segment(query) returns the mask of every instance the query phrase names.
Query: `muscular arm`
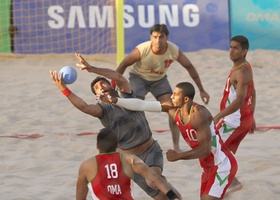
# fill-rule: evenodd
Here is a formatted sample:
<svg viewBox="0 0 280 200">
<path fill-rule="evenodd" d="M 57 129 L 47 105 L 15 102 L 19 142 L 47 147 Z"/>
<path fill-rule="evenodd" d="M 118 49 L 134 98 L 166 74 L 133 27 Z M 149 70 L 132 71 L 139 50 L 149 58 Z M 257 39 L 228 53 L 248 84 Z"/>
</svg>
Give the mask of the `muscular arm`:
<svg viewBox="0 0 280 200">
<path fill-rule="evenodd" d="M 255 112 L 256 100 L 256 92 L 255 88 L 253 88 L 252 95 L 252 105 L 251 103 L 253 114 Z M 255 129 L 256 129 L 256 125 L 255 118 L 252 125 L 252 126 L 249 132 L 250 133 L 254 133 Z"/>
<path fill-rule="evenodd" d="M 78 109 L 86 114 L 88 114 L 94 117 L 101 117 L 103 113 L 103 111 L 100 105 L 98 104 L 88 104 L 82 99 L 76 95 L 72 92 L 68 97 L 69 101 Z"/>
<path fill-rule="evenodd" d="M 86 163 L 82 163 L 79 169 L 78 178 L 76 184 L 76 200 L 86 200 L 86 199 L 88 192 L 87 182 L 86 173 L 86 169 L 87 171 L 85 164 Z"/>
<path fill-rule="evenodd" d="M 172 187 L 168 184 L 166 180 L 161 177 L 155 172 L 151 169 L 140 159 L 136 156 L 132 155 L 126 155 L 126 159 L 130 164 L 133 171 L 138 174 L 145 178 L 147 182 L 150 182 L 151 184 L 156 186 L 162 193 L 167 194 L 168 191 L 172 189 Z M 179 200 L 179 197 L 178 198 Z"/>
<path fill-rule="evenodd" d="M 191 77 L 192 78 L 199 89 L 202 100 L 205 104 L 208 104 L 210 98 L 209 94 L 205 91 L 201 82 L 199 75 L 197 71 L 188 58 L 180 51 L 179 54 L 177 61 L 186 69 Z"/>
<path fill-rule="evenodd" d="M 237 111 L 244 103 L 246 97 L 247 91 L 247 87 L 252 79 L 252 74 L 250 70 L 246 67 L 243 67 L 234 74 L 234 77 L 232 77 L 233 85 L 235 86 L 236 94 L 236 98 L 230 105 L 220 112 L 214 117 L 214 120 L 216 124 L 223 118 Z"/>
<path fill-rule="evenodd" d="M 135 48 L 131 53 L 127 55 L 117 68 L 116 71 L 120 73 L 121 74 L 123 74 L 125 72 L 126 68 L 130 66 L 135 63 L 135 62 L 140 60 L 140 56 L 139 52 L 137 48 Z"/>
<path fill-rule="evenodd" d="M 182 159 L 183 160 L 195 159 L 200 158 L 210 153 L 211 151 L 211 131 L 209 125 L 211 119 L 212 119 L 211 115 L 207 109 L 201 106 L 197 106 L 194 110 L 194 113 L 192 113 L 191 123 L 193 127 L 196 131 L 197 138 L 199 145 L 196 147 L 188 151 L 178 153 L 173 150 L 168 150 L 167 155 L 167 159 L 170 161 L 174 161 Z"/>
</svg>

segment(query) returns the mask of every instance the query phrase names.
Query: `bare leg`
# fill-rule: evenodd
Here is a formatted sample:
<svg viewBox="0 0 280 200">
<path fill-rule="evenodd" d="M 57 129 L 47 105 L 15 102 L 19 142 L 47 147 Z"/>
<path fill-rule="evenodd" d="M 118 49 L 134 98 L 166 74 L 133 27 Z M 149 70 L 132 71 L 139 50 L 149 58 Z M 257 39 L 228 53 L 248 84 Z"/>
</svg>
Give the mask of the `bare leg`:
<svg viewBox="0 0 280 200">
<path fill-rule="evenodd" d="M 221 200 L 221 198 L 219 198 L 208 195 L 204 194 L 206 195 L 201 196 L 201 198 L 199 199 L 204 200 Z"/>
<path fill-rule="evenodd" d="M 180 137 L 180 133 L 179 129 L 172 118 L 169 115 L 169 124 L 171 132 L 172 139 L 173 145 L 174 150 L 178 152 L 181 152 L 179 144 Z"/>
<path fill-rule="evenodd" d="M 227 192 L 228 193 L 237 191 L 241 189 L 242 189 L 243 185 L 242 186 L 241 182 L 238 181 L 236 177 L 235 177 L 228 189 Z"/>
</svg>

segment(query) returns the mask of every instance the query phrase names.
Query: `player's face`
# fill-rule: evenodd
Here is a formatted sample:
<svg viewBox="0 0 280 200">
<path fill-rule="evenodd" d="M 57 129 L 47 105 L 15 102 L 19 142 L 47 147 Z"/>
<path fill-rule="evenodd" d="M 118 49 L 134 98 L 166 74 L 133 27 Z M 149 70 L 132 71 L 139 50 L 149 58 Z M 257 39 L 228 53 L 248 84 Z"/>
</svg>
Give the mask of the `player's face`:
<svg viewBox="0 0 280 200">
<path fill-rule="evenodd" d="M 97 83 L 93 86 L 94 92 L 95 90 L 96 95 L 101 95 L 99 94 L 104 93 L 109 91 L 113 88 L 109 85 L 107 85 L 109 84 L 105 82 L 101 80 L 102 81 L 95 82 Z"/>
<path fill-rule="evenodd" d="M 233 61 L 240 60 L 238 59 L 243 59 L 245 57 L 247 50 L 244 49 L 243 51 L 242 48 L 239 42 L 233 41 L 231 41 L 230 46 L 229 52 L 230 56 L 230 59 Z"/>
<path fill-rule="evenodd" d="M 173 105 L 177 107 L 181 107 L 183 106 L 185 102 L 184 103 L 184 99 L 181 89 L 180 89 L 176 87 L 175 88 L 173 91 L 173 93 L 171 97 Z"/>
<path fill-rule="evenodd" d="M 157 32 L 153 32 L 150 37 L 152 44 L 154 52 L 155 51 L 165 50 L 166 46 L 166 43 L 168 39 L 168 35 L 167 37 L 164 33 Z"/>
</svg>

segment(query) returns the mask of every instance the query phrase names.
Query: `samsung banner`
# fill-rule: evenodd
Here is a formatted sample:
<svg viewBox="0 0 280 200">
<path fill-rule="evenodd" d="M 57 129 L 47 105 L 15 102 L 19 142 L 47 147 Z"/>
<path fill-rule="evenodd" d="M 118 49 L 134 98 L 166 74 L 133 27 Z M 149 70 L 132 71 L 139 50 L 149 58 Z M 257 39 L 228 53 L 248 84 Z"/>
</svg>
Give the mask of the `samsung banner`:
<svg viewBox="0 0 280 200">
<path fill-rule="evenodd" d="M 258 49 L 275 49 L 280 50 L 280 1 L 278 0 L 231 0 L 230 2 L 231 34 L 232 36 L 241 34 L 245 36 L 249 39 L 250 45 L 250 50 Z"/>
<path fill-rule="evenodd" d="M 126 52 L 131 50 L 139 43 L 150 39 L 150 32 L 149 34 L 150 27 L 157 23 L 165 23 L 169 29 L 170 34 L 169 36 L 169 40 L 180 46 L 183 52 L 194 51 L 207 48 L 224 49 L 228 49 L 229 41 L 229 30 L 228 1 L 214 0 L 171 0 L 146 1 L 140 0 L 126 0 L 124 8 Z"/>
<path fill-rule="evenodd" d="M 90 0 L 92 1 L 78 0 L 69 1 L 61 0 L 29 0 L 28 2 L 22 1 L 14 1 L 14 24 L 18 27 L 18 32 L 15 37 L 15 53 L 68 53 L 77 52 L 90 54 L 95 53 L 114 53 L 116 47 L 111 43 L 115 42 L 115 12 L 113 0 L 104 1 Z M 228 49 L 230 35 L 229 30 L 228 1 L 224 0 L 129 0 L 125 0 L 124 5 L 125 49 L 126 53 L 130 52 L 138 43 L 149 40 L 150 34 L 150 27 L 157 23 L 163 23 L 167 25 L 170 31 L 169 40 L 178 45 L 184 52 L 191 51 L 195 51 L 207 48 L 224 49 Z"/>
</svg>

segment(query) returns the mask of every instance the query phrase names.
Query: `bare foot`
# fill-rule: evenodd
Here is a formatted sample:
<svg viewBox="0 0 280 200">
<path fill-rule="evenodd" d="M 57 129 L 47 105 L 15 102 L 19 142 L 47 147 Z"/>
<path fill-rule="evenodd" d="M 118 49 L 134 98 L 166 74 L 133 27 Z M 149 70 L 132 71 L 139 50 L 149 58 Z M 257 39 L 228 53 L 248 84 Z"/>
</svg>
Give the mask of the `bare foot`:
<svg viewBox="0 0 280 200">
<path fill-rule="evenodd" d="M 233 181 L 234 182 L 232 182 L 227 191 L 227 193 L 229 193 L 237 191 L 241 189 L 242 189 L 243 185 L 242 186 L 241 182 L 239 182 L 235 177 Z"/>
</svg>

